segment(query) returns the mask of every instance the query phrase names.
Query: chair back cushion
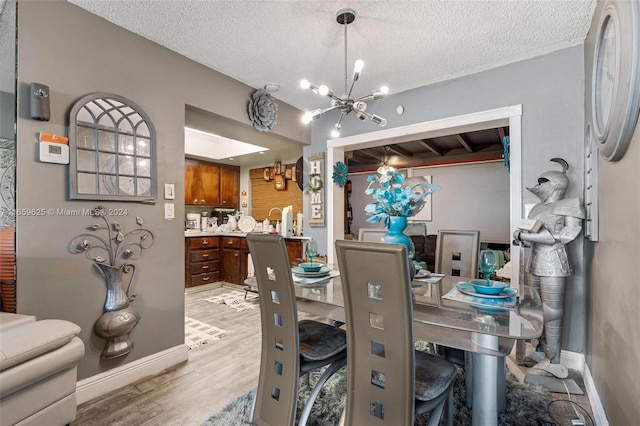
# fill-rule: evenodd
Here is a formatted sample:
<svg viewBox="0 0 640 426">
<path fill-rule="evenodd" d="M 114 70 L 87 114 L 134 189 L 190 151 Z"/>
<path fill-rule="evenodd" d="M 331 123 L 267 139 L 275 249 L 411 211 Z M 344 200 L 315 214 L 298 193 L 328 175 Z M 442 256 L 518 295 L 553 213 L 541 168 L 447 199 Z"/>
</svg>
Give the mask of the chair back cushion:
<svg viewBox="0 0 640 426">
<path fill-rule="evenodd" d="M 336 246 L 345 305 L 348 355 L 347 362 L 347 395 L 345 421 L 349 425 L 381 424 L 396 425 L 411 425 L 414 420 L 415 386 L 415 366 L 413 322 L 413 304 L 406 248 L 402 245 L 338 240 Z"/>
<path fill-rule="evenodd" d="M 300 366 L 299 343 L 299 334 L 295 293 L 285 241 L 280 235 L 257 234 L 248 234 L 246 238 L 253 262 L 258 287 L 261 313 L 262 337 L 261 363 L 259 380 L 252 420 L 255 425 L 294 425 L 297 403 L 298 385 L 298 377 Z"/>
</svg>

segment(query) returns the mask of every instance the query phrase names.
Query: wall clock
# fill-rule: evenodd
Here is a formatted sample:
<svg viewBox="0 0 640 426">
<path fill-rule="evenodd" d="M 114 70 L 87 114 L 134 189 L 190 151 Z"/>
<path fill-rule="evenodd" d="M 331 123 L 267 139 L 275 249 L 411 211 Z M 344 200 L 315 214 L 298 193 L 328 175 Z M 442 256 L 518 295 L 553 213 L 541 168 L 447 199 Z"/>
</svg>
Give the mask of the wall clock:
<svg viewBox="0 0 640 426">
<path fill-rule="evenodd" d="M 608 0 L 603 5 L 598 22 L 594 50 L 591 86 L 591 120 L 593 124 L 593 134 L 602 157 L 609 161 L 617 161 L 623 157 L 635 129 L 640 107 L 640 3 L 636 1 Z"/>
</svg>

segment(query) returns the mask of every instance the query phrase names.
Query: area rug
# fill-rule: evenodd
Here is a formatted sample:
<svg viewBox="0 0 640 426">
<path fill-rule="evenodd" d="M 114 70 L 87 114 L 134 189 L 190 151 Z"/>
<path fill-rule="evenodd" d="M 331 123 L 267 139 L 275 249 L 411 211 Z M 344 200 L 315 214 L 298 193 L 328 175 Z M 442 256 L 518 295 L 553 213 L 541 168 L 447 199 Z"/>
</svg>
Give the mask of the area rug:
<svg viewBox="0 0 640 426">
<path fill-rule="evenodd" d="M 190 349 L 194 349 L 213 341 L 223 338 L 229 332 L 203 322 L 185 316 L 185 343 Z"/>
<path fill-rule="evenodd" d="M 498 425 L 505 426 L 538 426 L 538 419 L 550 421 L 547 408 L 551 400 L 551 396 L 547 390 L 540 386 L 519 383 L 512 374 L 508 373 L 506 384 L 506 410 L 498 416 Z M 337 425 L 344 406 L 345 392 L 345 369 L 343 368 L 332 377 L 324 386 L 314 404 L 308 425 L 313 426 L 330 426 Z M 250 412 L 255 392 L 255 387 L 230 403 L 221 412 L 213 415 L 202 426 L 241 426 L 250 425 L 248 417 Z M 466 407 L 465 399 L 464 372 L 460 367 L 454 387 L 454 426 L 467 426 L 472 424 L 472 410 Z M 310 390 L 309 387 L 302 385 L 298 404 L 298 417 Z M 415 425 L 422 426 L 427 424 L 429 414 L 417 416 Z M 312 385 L 319 376 L 320 372 L 313 372 L 310 381 Z M 444 418 L 439 424 L 444 425 Z"/>
<path fill-rule="evenodd" d="M 255 309 L 259 306 L 259 301 L 255 298 L 245 300 L 245 294 L 246 293 L 234 290 L 230 290 L 229 292 L 219 295 L 198 299 L 200 301 L 205 301 L 213 303 L 225 305 L 239 312 Z"/>
</svg>

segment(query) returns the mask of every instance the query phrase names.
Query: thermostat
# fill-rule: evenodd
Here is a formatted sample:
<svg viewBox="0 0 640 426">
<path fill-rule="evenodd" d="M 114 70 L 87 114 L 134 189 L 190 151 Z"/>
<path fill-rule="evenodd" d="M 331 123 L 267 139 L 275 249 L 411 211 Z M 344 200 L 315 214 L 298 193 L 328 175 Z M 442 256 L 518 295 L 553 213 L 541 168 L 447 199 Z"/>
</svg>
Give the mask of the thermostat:
<svg viewBox="0 0 640 426">
<path fill-rule="evenodd" d="M 65 144 L 54 143 L 48 142 L 39 142 L 39 159 L 41 162 L 45 162 L 63 164 L 69 164 L 69 146 Z"/>
</svg>

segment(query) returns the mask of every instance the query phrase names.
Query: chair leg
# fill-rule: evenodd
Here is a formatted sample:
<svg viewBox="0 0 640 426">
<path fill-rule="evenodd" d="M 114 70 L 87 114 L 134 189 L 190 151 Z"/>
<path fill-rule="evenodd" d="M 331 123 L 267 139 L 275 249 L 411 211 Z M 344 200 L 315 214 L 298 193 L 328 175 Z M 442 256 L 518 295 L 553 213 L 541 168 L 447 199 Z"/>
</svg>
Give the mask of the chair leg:
<svg viewBox="0 0 640 426">
<path fill-rule="evenodd" d="M 453 387 L 452 387 L 447 398 L 447 400 L 445 410 L 445 425 L 448 426 L 453 426 L 454 408 L 454 402 Z"/>
<path fill-rule="evenodd" d="M 325 371 L 316 383 L 310 394 L 308 399 L 305 405 L 298 424 L 300 426 L 305 426 L 310 415 L 313 404 L 322 387 L 327 380 L 338 370 L 346 365 L 346 356 L 345 358 L 335 362 L 327 367 Z"/>
<path fill-rule="evenodd" d="M 438 426 L 445 406 L 448 403 L 449 397 L 448 395 L 447 398 L 443 399 L 431 412 L 426 426 Z M 447 426 L 453 426 L 448 424 L 447 424 Z"/>
</svg>

